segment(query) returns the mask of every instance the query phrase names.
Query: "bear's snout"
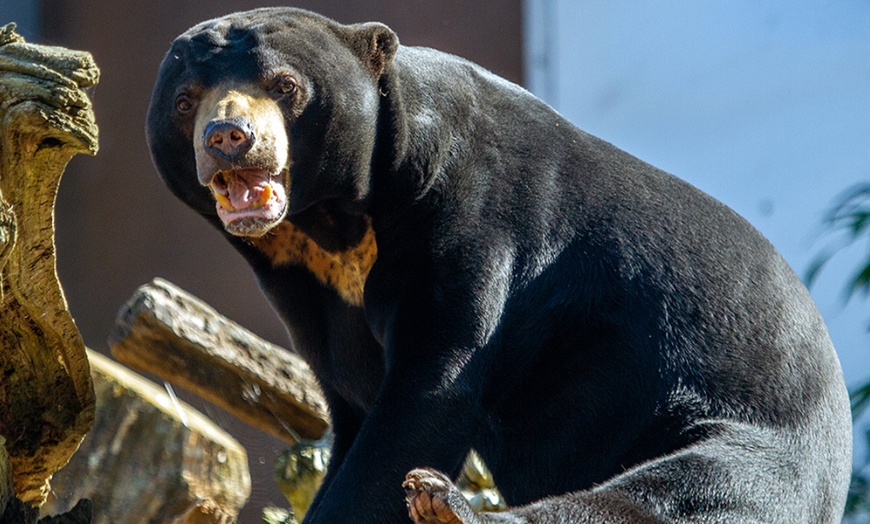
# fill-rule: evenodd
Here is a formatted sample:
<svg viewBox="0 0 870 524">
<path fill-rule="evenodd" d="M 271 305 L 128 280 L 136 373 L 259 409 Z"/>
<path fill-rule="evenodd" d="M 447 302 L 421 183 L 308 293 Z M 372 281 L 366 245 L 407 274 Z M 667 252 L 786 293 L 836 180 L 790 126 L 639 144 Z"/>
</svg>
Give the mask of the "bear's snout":
<svg viewBox="0 0 870 524">
<path fill-rule="evenodd" d="M 209 123 L 205 128 L 203 136 L 203 142 L 204 150 L 210 155 L 218 159 L 232 162 L 249 151 L 253 145 L 255 137 L 253 124 L 247 119 L 242 117 L 237 117 L 232 119 L 216 120 Z"/>
</svg>

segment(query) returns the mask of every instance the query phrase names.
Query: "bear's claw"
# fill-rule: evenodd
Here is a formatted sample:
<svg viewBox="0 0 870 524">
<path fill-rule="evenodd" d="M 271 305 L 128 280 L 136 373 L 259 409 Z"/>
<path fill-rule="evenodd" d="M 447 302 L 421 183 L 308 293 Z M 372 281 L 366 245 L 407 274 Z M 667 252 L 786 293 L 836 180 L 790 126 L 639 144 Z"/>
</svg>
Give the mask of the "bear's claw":
<svg viewBox="0 0 870 524">
<path fill-rule="evenodd" d="M 408 473 L 403 484 L 406 494 L 406 501 L 410 517 L 417 524 L 472 524 L 476 523 L 472 510 L 459 491 L 446 476 L 439 472 L 429 469 L 415 469 Z"/>
</svg>

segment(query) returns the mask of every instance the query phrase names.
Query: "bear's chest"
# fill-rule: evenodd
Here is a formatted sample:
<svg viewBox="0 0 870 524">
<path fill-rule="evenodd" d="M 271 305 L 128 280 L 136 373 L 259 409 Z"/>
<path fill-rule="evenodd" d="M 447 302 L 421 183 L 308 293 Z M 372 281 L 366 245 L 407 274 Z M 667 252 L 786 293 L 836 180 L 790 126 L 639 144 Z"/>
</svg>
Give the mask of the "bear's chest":
<svg viewBox="0 0 870 524">
<path fill-rule="evenodd" d="M 369 222 L 364 233 L 358 243 L 339 250 L 327 250 L 320 246 L 309 236 L 292 223 L 284 221 L 264 236 L 251 241 L 254 246 L 269 259 L 273 267 L 296 265 L 305 267 L 324 285 L 333 289 L 349 304 L 360 307 L 363 305 L 363 290 L 368 275 L 377 257 L 377 245 L 374 232 Z"/>
</svg>

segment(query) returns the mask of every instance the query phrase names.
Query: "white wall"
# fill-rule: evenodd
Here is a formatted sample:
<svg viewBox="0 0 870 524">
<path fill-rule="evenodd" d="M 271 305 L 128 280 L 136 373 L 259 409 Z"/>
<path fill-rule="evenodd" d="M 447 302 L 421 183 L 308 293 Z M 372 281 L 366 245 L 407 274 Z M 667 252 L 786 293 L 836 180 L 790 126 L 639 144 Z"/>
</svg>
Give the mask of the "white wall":
<svg viewBox="0 0 870 524">
<path fill-rule="evenodd" d="M 688 181 L 733 207 L 767 235 L 802 277 L 828 240 L 821 236 L 823 216 L 838 194 L 857 182 L 870 181 L 870 0 L 797 0 L 730 2 L 699 0 L 659 0 L 653 3 L 621 0 L 526 0 L 527 86 L 580 127 Z M 870 307 L 858 298 L 844 306 L 844 284 L 868 254 L 866 243 L 835 258 L 811 289 L 827 322 L 851 388 L 870 378 Z M 859 451 L 863 449 L 863 432 L 858 433 Z"/>
</svg>

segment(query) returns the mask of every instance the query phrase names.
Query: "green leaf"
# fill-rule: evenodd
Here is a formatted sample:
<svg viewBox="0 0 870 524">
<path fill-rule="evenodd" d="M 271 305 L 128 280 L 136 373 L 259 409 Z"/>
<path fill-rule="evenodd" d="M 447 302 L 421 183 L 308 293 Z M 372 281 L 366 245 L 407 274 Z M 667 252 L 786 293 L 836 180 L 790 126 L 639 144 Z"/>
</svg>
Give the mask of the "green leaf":
<svg viewBox="0 0 870 524">
<path fill-rule="evenodd" d="M 849 291 L 850 295 L 860 291 L 866 296 L 867 296 L 870 291 L 870 264 L 867 264 L 853 279 L 852 285 Z"/>
<path fill-rule="evenodd" d="M 835 246 L 826 249 L 812 261 L 804 279 L 808 287 L 814 283 L 823 268 L 838 252 L 865 236 L 870 236 L 870 183 L 861 183 L 850 188 L 838 197 L 835 204 L 827 213 L 823 221 L 828 229 L 827 234 L 838 238 Z M 844 292 L 846 301 L 855 294 L 861 292 L 865 297 L 870 295 L 870 263 L 867 263 L 853 278 L 848 281 Z"/>
<path fill-rule="evenodd" d="M 806 286 L 809 287 L 814 283 L 816 278 L 825 264 L 829 261 L 833 254 L 834 253 L 827 253 L 817 257 L 812 262 L 805 276 L 804 281 Z"/>
<path fill-rule="evenodd" d="M 870 382 L 868 382 L 850 394 L 850 398 L 853 421 L 857 418 L 870 403 Z"/>
</svg>

